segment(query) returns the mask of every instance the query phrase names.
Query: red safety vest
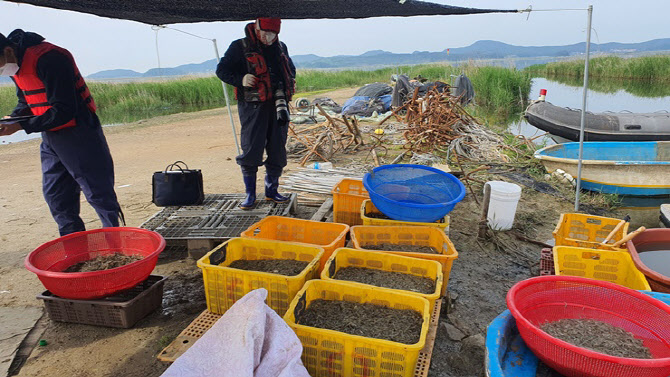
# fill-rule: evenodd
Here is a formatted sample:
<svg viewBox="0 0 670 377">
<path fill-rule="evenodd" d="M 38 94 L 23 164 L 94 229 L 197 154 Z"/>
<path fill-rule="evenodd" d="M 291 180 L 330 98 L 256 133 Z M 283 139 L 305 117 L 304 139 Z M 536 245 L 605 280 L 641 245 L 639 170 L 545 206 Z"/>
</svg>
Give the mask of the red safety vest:
<svg viewBox="0 0 670 377">
<path fill-rule="evenodd" d="M 43 42 L 26 49 L 19 71 L 13 78 L 18 88 L 22 93 L 33 115 L 38 116 L 43 114 L 52 107 L 48 102 L 46 92 L 46 88 L 44 84 L 37 74 L 37 64 L 40 57 L 46 53 L 54 50 L 58 51 L 68 57 L 74 67 L 76 91 L 91 112 L 96 112 L 96 105 L 84 80 L 80 73 L 70 52 L 62 48 L 46 42 Z M 77 126 L 74 118 L 64 124 L 49 130 L 54 131 L 69 127 Z"/>
<path fill-rule="evenodd" d="M 247 72 L 257 77 L 257 82 L 253 88 L 243 87 L 243 99 L 247 102 L 264 102 L 272 99 L 273 95 L 269 70 L 264 57 L 261 51 L 258 47 L 259 42 L 256 38 L 254 29 L 254 24 L 250 23 L 246 27 L 247 38 L 242 39 L 243 47 L 247 68 Z M 287 101 L 290 101 L 295 91 L 295 81 L 289 72 L 290 71 L 288 58 L 280 44 L 280 62 L 282 69 L 282 76 L 287 87 L 284 90 Z M 235 87 L 235 97 L 239 100 L 239 93 Z"/>
</svg>

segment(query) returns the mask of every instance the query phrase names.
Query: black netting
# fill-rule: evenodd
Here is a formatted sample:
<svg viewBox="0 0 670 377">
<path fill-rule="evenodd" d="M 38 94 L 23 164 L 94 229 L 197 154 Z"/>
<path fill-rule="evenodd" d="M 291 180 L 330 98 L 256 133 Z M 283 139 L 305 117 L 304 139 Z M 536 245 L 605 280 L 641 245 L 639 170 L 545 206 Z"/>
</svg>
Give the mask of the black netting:
<svg viewBox="0 0 670 377">
<path fill-rule="evenodd" d="M 224 21 L 237 21 L 252 20 L 258 17 L 279 17 L 285 19 L 325 19 L 362 18 L 392 16 L 441 15 L 507 12 L 518 12 L 514 10 L 498 10 L 458 7 L 413 0 L 400 1 L 396 0 L 267 0 L 211 0 L 189 1 L 159 0 L 26 0 L 9 0 L 16 2 L 93 14 L 105 17 L 132 20 L 155 25 L 177 23 Z"/>
</svg>

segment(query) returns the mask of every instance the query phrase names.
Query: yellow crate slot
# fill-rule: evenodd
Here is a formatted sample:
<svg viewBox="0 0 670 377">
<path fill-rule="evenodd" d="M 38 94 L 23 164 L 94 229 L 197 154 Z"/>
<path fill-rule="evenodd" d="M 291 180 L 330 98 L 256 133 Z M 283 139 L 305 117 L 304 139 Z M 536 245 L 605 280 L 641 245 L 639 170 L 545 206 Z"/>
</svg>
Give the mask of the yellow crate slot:
<svg viewBox="0 0 670 377">
<path fill-rule="evenodd" d="M 351 238 L 354 248 L 358 249 L 367 250 L 365 245 L 394 244 L 425 246 L 435 247 L 439 254 L 403 252 L 399 251 L 383 252 L 386 253 L 415 258 L 438 261 L 442 266 L 443 281 L 442 295 L 446 294 L 450 273 L 454 260 L 458 258 L 458 253 L 450 239 L 443 231 L 436 227 L 412 226 L 382 226 L 364 225 L 351 227 Z"/>
<path fill-rule="evenodd" d="M 435 282 L 435 291 L 427 294 L 379 287 L 381 289 L 400 292 L 413 295 L 417 295 L 428 300 L 431 308 L 440 297 L 442 293 L 443 277 L 442 266 L 436 261 L 408 257 L 381 252 L 377 252 L 346 248 L 341 248 L 336 250 L 327 262 L 325 267 L 321 273 L 321 280 L 341 282 L 346 285 L 363 286 L 371 287 L 373 286 L 355 282 L 338 280 L 333 278 L 339 270 L 348 267 L 357 267 L 375 269 L 385 271 L 410 274 L 416 276 L 428 278 Z M 355 301 L 357 297 L 351 297 L 349 301 Z M 401 305 L 400 302 L 394 305 Z"/>
<path fill-rule="evenodd" d="M 254 289 L 263 288 L 268 290 L 267 304 L 280 315 L 284 314 L 294 296 L 302 287 L 307 280 L 317 278 L 319 265 L 323 252 L 321 247 L 304 244 L 287 242 L 245 238 L 234 238 L 227 241 L 208 253 L 196 263 L 202 269 L 208 310 L 217 314 L 224 314 L 235 302 Z M 259 259 L 290 259 L 308 262 L 307 266 L 300 274 L 293 276 L 286 276 L 262 272 L 243 270 L 227 267 L 236 260 L 257 260 Z"/>
<path fill-rule="evenodd" d="M 284 317 L 289 326 L 295 331 L 303 346 L 303 363 L 312 377 L 351 376 L 359 377 L 368 376 L 391 377 L 412 377 L 419 354 L 426 342 L 431 313 L 428 301 L 419 296 L 400 293 L 384 289 L 348 285 L 337 281 L 310 280 L 295 297 Z M 423 322 L 419 342 L 411 345 L 353 335 L 335 331 L 305 326 L 296 323 L 296 317 L 316 299 L 341 300 L 365 303 L 381 304 L 388 307 L 414 310 L 422 314 Z"/>
<path fill-rule="evenodd" d="M 279 216 L 268 216 L 251 226 L 241 234 L 241 238 L 260 239 L 292 242 L 318 246 L 323 248 L 324 252 L 319 265 L 319 271 L 322 269 L 326 261 L 335 249 L 345 246 L 346 236 L 349 232 L 349 226 L 345 224 L 320 222 Z"/>
<path fill-rule="evenodd" d="M 422 226 L 435 227 L 441 229 L 445 234 L 449 234 L 450 219 L 449 215 L 445 216 L 444 218 L 433 223 L 411 222 L 401 221 L 389 219 L 384 219 L 368 216 L 370 214 L 382 214 L 374 205 L 371 200 L 367 199 L 362 202 L 360 209 L 359 210 L 359 215 L 362 220 L 362 224 L 368 226 Z"/>
<path fill-rule="evenodd" d="M 556 246 L 568 246 L 607 250 L 624 250 L 620 248 L 615 248 L 611 245 L 628 234 L 629 224 L 619 219 L 574 213 L 561 214 L 561 216 L 553 234 L 555 240 Z M 601 244 L 616 227 L 619 223 L 625 223 L 616 233 L 606 246 Z"/>
<path fill-rule="evenodd" d="M 363 201 L 369 198 L 369 194 L 365 189 L 361 180 L 349 179 L 342 179 L 339 183 L 335 185 L 331 191 L 333 198 L 333 222 L 347 224 L 351 226 L 363 224 L 360 216 L 360 207 Z"/>
<path fill-rule="evenodd" d="M 626 252 L 606 250 L 598 250 L 566 246 L 558 246 L 553 248 L 554 260 L 554 266 L 556 275 L 576 276 L 611 282 L 633 289 L 640 290 L 651 290 L 649 285 L 644 275 L 635 266 L 630 255 Z"/>
</svg>

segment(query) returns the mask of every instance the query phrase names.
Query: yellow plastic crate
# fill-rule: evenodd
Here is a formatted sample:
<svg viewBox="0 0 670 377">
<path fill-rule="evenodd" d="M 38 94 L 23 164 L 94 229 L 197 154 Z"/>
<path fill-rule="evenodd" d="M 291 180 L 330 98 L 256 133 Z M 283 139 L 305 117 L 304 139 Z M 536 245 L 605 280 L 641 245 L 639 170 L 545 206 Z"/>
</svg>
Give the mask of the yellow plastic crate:
<svg viewBox="0 0 670 377">
<path fill-rule="evenodd" d="M 246 238 L 233 238 L 216 247 L 197 262 L 198 267 L 202 269 L 208 310 L 217 314 L 223 314 L 238 300 L 251 291 L 260 288 L 264 288 L 268 290 L 267 304 L 280 315 L 284 314 L 291 301 L 307 280 L 318 278 L 319 261 L 324 252 L 321 247 L 303 244 L 278 241 L 259 240 Z M 308 266 L 298 275 L 290 276 L 262 272 L 242 270 L 228 267 L 235 260 L 263 260 L 265 259 L 290 259 L 309 262 Z"/>
<path fill-rule="evenodd" d="M 334 281 L 310 280 L 297 295 L 283 318 L 296 333 L 303 346 L 302 360 L 311 377 L 349 376 L 354 377 L 374 376 L 383 377 L 412 377 L 419 354 L 425 344 L 430 320 L 430 309 L 427 299 L 414 295 L 400 293 L 390 290 L 365 286 L 357 286 Z M 370 303 L 398 309 L 410 309 L 421 313 L 423 320 L 419 342 L 411 345 L 395 342 L 347 334 L 336 331 L 305 326 L 296 323 L 296 318 L 316 299 L 337 300 L 361 303 Z"/>
<path fill-rule="evenodd" d="M 427 294 L 403 290 L 378 287 L 402 293 L 414 294 L 427 299 L 431 308 L 434 306 L 436 300 L 440 298 L 442 293 L 443 279 L 442 267 L 438 262 L 434 261 L 413 258 L 376 251 L 370 251 L 347 248 L 338 248 L 329 259 L 320 275 L 322 280 L 333 280 L 359 286 L 372 286 L 366 284 L 350 281 L 340 280 L 333 278 L 339 270 L 348 267 L 357 267 L 408 274 L 421 277 L 429 278 L 435 282 L 435 288 L 434 292 Z"/>
<path fill-rule="evenodd" d="M 361 204 L 364 200 L 369 199 L 369 195 L 363 185 L 362 180 L 348 179 L 342 179 L 338 184 L 334 186 L 332 190 L 333 200 L 333 221 L 337 223 L 343 223 L 351 226 L 363 224 L 359 214 Z"/>
<path fill-rule="evenodd" d="M 346 238 L 349 231 L 349 226 L 345 224 L 331 223 L 314 221 L 278 216 L 268 216 L 251 226 L 245 231 L 240 234 L 243 238 L 249 238 L 296 242 L 319 246 L 323 248 L 324 253 L 320 260 L 319 271 L 320 272 L 328 259 L 336 249 L 345 246 Z"/>
<path fill-rule="evenodd" d="M 410 222 L 388 219 L 383 219 L 366 216 L 371 213 L 378 214 L 382 214 L 374 205 L 371 200 L 368 199 L 363 201 L 360 208 L 359 216 L 361 217 L 363 225 L 374 226 L 422 226 L 435 227 L 442 230 L 445 234 L 449 235 L 450 217 L 451 216 L 447 215 L 444 218 L 433 223 Z"/>
<path fill-rule="evenodd" d="M 633 289 L 650 291 L 651 289 L 643 273 L 636 268 L 629 253 L 625 252 L 572 247 L 566 246 L 558 246 L 553 248 L 555 275 L 576 276 L 615 283 Z"/>
<path fill-rule="evenodd" d="M 454 260 L 458 258 L 458 253 L 455 247 L 447 235 L 442 231 L 435 227 L 411 226 L 355 226 L 351 228 L 351 238 L 354 249 L 371 250 L 366 248 L 367 245 L 376 245 L 386 243 L 426 246 L 430 246 L 436 248 L 440 254 L 403 252 L 399 251 L 383 252 L 393 254 L 422 259 L 433 260 L 439 262 L 442 266 L 443 279 L 442 296 L 446 293 L 448 283 L 452 267 Z"/>
<path fill-rule="evenodd" d="M 618 219 L 575 213 L 561 214 L 557 227 L 553 232 L 556 246 L 569 246 L 608 250 L 623 250 L 610 245 L 620 240 L 628 234 L 629 224 L 622 220 Z M 607 246 L 601 244 L 616 226 L 621 223 L 625 223 L 617 232 Z"/>
</svg>

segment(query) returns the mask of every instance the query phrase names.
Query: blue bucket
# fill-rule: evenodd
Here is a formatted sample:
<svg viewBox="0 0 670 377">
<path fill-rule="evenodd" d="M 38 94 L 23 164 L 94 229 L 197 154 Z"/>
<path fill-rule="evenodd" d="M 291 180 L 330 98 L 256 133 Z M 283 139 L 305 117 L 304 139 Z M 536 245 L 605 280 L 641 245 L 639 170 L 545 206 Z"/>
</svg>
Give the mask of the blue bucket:
<svg viewBox="0 0 670 377">
<path fill-rule="evenodd" d="M 363 184 L 376 208 L 390 218 L 395 220 L 413 222 L 434 222 L 444 218 L 465 195 L 465 187 L 456 177 L 441 170 L 426 166 L 409 164 L 384 165 L 373 169 L 372 173 L 367 173 L 363 179 Z"/>
</svg>

